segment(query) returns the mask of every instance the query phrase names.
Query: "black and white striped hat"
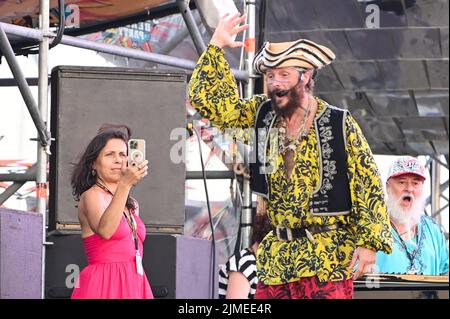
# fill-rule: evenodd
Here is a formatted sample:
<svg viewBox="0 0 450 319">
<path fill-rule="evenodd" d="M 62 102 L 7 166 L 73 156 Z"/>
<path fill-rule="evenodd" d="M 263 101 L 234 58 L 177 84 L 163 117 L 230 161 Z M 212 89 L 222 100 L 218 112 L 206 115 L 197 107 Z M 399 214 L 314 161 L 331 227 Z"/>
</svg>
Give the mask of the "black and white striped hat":
<svg viewBox="0 0 450 319">
<path fill-rule="evenodd" d="M 319 45 L 312 41 L 304 39 L 300 39 L 292 42 L 272 43 L 266 42 L 255 56 L 253 66 L 257 73 L 265 73 L 268 68 L 294 67 L 306 70 L 309 69 L 319 69 L 331 63 L 335 58 L 334 53 L 327 47 Z"/>
</svg>

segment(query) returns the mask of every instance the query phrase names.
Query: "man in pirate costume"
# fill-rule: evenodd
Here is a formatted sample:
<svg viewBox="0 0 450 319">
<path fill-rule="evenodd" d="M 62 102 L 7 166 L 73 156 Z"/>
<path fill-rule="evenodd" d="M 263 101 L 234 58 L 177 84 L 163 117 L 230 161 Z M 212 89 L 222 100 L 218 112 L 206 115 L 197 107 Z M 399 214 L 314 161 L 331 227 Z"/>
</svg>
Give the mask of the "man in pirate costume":
<svg viewBox="0 0 450 319">
<path fill-rule="evenodd" d="M 191 103 L 203 116 L 209 118 L 219 129 L 234 128 L 255 128 L 256 132 L 253 147 L 256 153 L 256 163 L 251 164 L 253 192 L 263 197 L 269 217 L 274 228 L 263 240 L 257 251 L 258 284 L 255 298 L 353 298 L 353 280 L 362 274 L 372 271 L 377 251 L 391 252 L 391 230 L 380 177 L 370 149 L 359 127 L 348 111 L 334 107 L 313 95 L 314 80 L 318 70 L 330 63 L 335 57 L 330 49 L 307 40 L 284 43 L 266 43 L 256 57 L 254 63 L 255 69 L 266 76 L 269 96 L 257 95 L 245 100 L 239 98 L 236 83 L 224 55 L 224 47 L 238 47 L 244 44 L 234 41 L 234 35 L 246 29 L 245 16 L 227 15 L 221 19 L 207 49 L 201 56 L 190 80 L 189 94 Z"/>
</svg>

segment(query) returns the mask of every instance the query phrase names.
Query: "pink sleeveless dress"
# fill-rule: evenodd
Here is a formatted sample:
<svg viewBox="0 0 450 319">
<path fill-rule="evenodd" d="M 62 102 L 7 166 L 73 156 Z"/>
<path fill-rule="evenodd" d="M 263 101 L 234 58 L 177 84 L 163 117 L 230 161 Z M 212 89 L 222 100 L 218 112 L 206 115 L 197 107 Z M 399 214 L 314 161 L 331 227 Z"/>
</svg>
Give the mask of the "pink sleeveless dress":
<svg viewBox="0 0 450 319">
<path fill-rule="evenodd" d="M 137 273 L 135 244 L 134 243 L 131 230 L 124 216 L 123 215 L 120 223 L 113 236 L 108 240 L 102 239 L 99 235 L 94 234 L 84 239 L 84 244 L 88 262 L 88 266 L 81 271 L 78 281 L 72 293 L 72 299 L 153 299 L 153 294 L 149 283 L 145 273 L 141 275 Z M 137 223 L 137 231 L 140 253 L 143 259 L 143 242 L 145 239 L 146 231 L 145 226 L 141 219 L 133 212 L 133 215 Z"/>
</svg>

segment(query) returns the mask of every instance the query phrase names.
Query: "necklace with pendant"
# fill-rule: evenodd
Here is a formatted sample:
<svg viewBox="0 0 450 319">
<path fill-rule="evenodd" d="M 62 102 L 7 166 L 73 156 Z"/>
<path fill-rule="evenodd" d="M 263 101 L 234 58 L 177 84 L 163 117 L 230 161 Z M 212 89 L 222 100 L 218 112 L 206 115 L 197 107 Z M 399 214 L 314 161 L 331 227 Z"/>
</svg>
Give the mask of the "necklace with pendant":
<svg viewBox="0 0 450 319">
<path fill-rule="evenodd" d="M 411 274 L 413 275 L 418 274 L 418 270 L 416 268 L 414 264 L 415 258 L 418 252 L 419 248 L 419 243 L 412 253 L 409 252 L 405 242 L 398 231 L 394 224 L 391 221 L 391 225 L 394 230 L 397 234 L 400 241 L 400 243 L 405 252 L 410 264 L 406 272 L 407 274 Z M 411 230 L 406 231 L 409 233 L 410 231 Z M 417 232 L 412 232 L 415 233 Z"/>
<path fill-rule="evenodd" d="M 307 132 L 306 127 L 307 121 L 310 115 L 311 109 L 311 103 L 309 102 L 306 110 L 298 130 L 296 131 L 294 135 L 290 136 L 287 135 L 287 126 L 286 121 L 282 118 L 278 121 L 281 121 L 279 129 L 279 151 L 282 155 L 286 155 L 287 151 L 295 152 L 295 150 L 299 147 L 302 140 L 307 137 Z"/>
</svg>

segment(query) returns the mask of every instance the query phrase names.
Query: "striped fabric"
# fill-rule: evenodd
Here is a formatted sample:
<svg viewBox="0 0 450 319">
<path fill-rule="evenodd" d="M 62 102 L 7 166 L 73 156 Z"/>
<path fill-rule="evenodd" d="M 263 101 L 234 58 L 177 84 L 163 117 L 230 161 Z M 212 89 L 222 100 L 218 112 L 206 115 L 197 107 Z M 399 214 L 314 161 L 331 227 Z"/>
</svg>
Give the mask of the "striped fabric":
<svg viewBox="0 0 450 319">
<path fill-rule="evenodd" d="M 258 280 L 256 274 L 256 263 L 255 256 L 249 249 L 245 249 L 236 254 L 231 256 L 226 264 L 222 266 L 219 272 L 219 299 L 225 299 L 227 290 L 229 277 L 229 273 L 233 271 L 240 272 L 246 277 L 250 284 L 250 291 L 247 299 L 253 299 L 255 294 Z"/>
<path fill-rule="evenodd" d="M 299 40 L 291 42 L 272 43 L 266 42 L 256 55 L 253 62 L 253 66 L 256 71 L 263 74 L 268 68 L 295 67 L 305 70 L 312 69 L 319 69 L 331 63 L 335 58 L 334 53 L 329 48 L 306 39 L 299 39 Z"/>
</svg>

